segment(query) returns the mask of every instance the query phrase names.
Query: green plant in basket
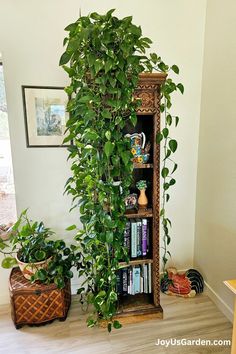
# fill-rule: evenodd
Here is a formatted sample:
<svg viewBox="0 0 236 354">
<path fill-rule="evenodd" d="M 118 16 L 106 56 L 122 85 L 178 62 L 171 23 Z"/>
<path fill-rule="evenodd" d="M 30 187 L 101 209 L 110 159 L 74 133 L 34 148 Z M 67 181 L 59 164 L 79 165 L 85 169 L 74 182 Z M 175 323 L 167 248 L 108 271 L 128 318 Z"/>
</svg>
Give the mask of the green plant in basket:
<svg viewBox="0 0 236 354">
<path fill-rule="evenodd" d="M 54 282 L 59 288 L 64 288 L 66 279 L 72 278 L 73 274 L 71 268 L 75 265 L 76 260 L 80 258 L 80 254 L 75 252 L 76 247 L 72 245 L 68 248 L 63 240 L 54 240 L 48 239 L 55 233 L 50 229 L 45 227 L 43 222 L 31 221 L 27 215 L 27 210 L 24 210 L 15 224 L 12 229 L 12 233 L 9 240 L 9 244 L 6 242 L 0 244 L 0 251 L 5 256 L 2 262 L 2 268 L 10 268 L 18 264 L 24 276 L 31 281 L 39 281 L 45 283 L 50 283 Z M 10 247 L 12 248 L 9 252 L 5 250 Z"/>
</svg>

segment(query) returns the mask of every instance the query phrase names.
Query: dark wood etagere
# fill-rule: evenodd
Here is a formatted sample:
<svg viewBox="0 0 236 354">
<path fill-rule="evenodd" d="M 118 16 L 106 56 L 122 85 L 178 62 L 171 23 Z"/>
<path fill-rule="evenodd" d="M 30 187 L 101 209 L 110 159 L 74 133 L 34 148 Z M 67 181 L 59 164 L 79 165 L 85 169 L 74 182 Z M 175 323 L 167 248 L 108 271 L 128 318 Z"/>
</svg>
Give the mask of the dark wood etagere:
<svg viewBox="0 0 236 354">
<path fill-rule="evenodd" d="M 135 132 L 139 133 L 144 132 L 147 138 L 151 143 L 150 157 L 147 164 L 134 163 L 134 189 L 136 180 L 143 179 L 150 181 L 146 192 L 149 202 L 148 208 L 130 212 L 126 215 L 128 219 L 141 218 L 149 218 L 150 226 L 150 234 L 151 252 L 147 258 L 141 259 L 130 260 L 129 265 L 125 262 L 120 262 L 120 267 L 132 266 L 152 263 L 152 294 L 142 293 L 134 295 L 129 295 L 121 296 L 119 300 L 119 308 L 117 317 L 121 323 L 131 323 L 145 320 L 151 318 L 163 318 L 163 311 L 160 305 L 159 268 L 159 209 L 160 182 L 159 178 L 160 170 L 160 148 L 155 139 L 156 135 L 160 130 L 160 101 L 161 97 L 160 90 L 162 84 L 166 78 L 166 74 L 160 73 L 142 73 L 134 97 L 141 100 L 141 105 L 137 111 L 137 124 L 135 127 L 127 126 L 127 132 L 131 134 Z"/>
</svg>

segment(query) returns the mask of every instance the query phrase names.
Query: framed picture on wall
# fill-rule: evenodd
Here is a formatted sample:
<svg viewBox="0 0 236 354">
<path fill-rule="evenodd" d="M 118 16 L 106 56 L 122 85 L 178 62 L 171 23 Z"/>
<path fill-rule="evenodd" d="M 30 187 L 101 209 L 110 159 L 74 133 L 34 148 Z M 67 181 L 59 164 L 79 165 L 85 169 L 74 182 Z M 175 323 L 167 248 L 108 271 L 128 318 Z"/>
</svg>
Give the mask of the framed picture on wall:
<svg viewBox="0 0 236 354">
<path fill-rule="evenodd" d="M 28 86 L 22 86 L 23 103 L 25 122 L 27 147 L 64 147 L 69 145 L 62 145 L 65 136 L 64 135 L 66 127 L 66 122 L 68 118 L 68 114 L 66 111 L 66 107 L 68 99 L 63 87 Z"/>
</svg>

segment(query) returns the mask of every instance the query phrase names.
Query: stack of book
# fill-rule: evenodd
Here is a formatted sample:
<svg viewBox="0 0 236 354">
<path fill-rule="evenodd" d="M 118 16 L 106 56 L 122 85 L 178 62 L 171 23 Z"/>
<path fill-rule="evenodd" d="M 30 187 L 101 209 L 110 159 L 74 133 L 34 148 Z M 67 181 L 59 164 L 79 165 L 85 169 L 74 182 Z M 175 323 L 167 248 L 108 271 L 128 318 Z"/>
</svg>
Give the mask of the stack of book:
<svg viewBox="0 0 236 354">
<path fill-rule="evenodd" d="M 134 219 L 130 221 L 127 221 L 125 230 L 124 235 L 124 246 L 127 247 L 129 256 L 132 258 L 145 257 L 148 253 L 150 249 L 149 231 L 150 229 L 149 224 L 149 220 L 145 218 L 141 219 Z"/>
<path fill-rule="evenodd" d="M 152 293 L 152 263 L 145 264 L 136 266 L 130 266 L 126 268 L 119 269 L 117 273 L 117 293 L 120 295 L 133 295 L 141 293 Z"/>
</svg>

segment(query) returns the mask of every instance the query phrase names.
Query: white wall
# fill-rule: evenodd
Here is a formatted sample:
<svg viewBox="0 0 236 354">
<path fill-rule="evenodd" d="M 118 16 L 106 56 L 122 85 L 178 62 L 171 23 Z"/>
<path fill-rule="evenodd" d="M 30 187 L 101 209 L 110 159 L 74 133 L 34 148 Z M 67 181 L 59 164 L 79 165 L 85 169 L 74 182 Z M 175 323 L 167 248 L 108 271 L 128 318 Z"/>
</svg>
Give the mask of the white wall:
<svg viewBox="0 0 236 354">
<path fill-rule="evenodd" d="M 223 280 L 235 279 L 236 220 L 235 216 L 236 206 L 236 164 L 235 160 L 236 142 L 235 104 L 236 90 L 236 43 L 235 39 L 236 27 L 236 4 L 234 0 L 227 0 L 223 2 L 219 0 L 209 0 L 207 8 L 203 75 L 202 100 L 199 145 L 199 154 L 197 190 L 195 251 L 195 266 L 200 269 L 210 288 L 210 294 L 222 309 L 228 317 L 232 317 L 233 305 L 233 296 L 223 283 Z"/>
<path fill-rule="evenodd" d="M 66 238 L 65 227 L 79 220 L 78 213 L 69 214 L 70 198 L 62 195 L 64 183 L 69 175 L 69 167 L 66 162 L 67 152 L 65 148 L 26 148 L 22 100 L 21 91 L 21 85 L 39 85 L 62 86 L 66 84 L 67 79 L 62 69 L 58 67 L 59 58 L 63 51 L 62 42 L 65 35 L 63 28 L 78 18 L 80 4 L 83 14 L 94 11 L 104 12 L 111 8 L 117 8 L 116 15 L 123 16 L 133 15 L 135 23 L 141 25 L 145 36 L 152 38 L 153 42 L 152 50 L 159 52 L 167 63 L 179 65 L 181 72 L 179 79 L 185 86 L 186 94 L 182 97 L 178 96 L 175 100 L 175 111 L 181 118 L 181 123 L 174 133 L 179 143 L 179 148 L 176 158 L 179 164 L 179 170 L 176 175 L 178 182 L 173 194 L 170 210 L 170 214 L 173 221 L 173 263 L 179 268 L 191 267 L 193 263 L 193 254 L 196 174 L 201 81 L 205 12 L 206 0 L 180 0 L 174 2 L 170 0 L 150 0 L 145 3 L 137 0 L 118 1 L 110 0 L 90 1 L 66 0 L 40 0 L 0 0 L 0 48 L 3 58 L 9 116 L 18 213 L 24 208 L 29 207 L 32 218 L 44 220 L 47 225 L 55 229 L 59 235 Z M 0 269 L 1 289 L 0 302 L 8 302 L 8 296 L 6 276 L 7 271 Z"/>
</svg>

